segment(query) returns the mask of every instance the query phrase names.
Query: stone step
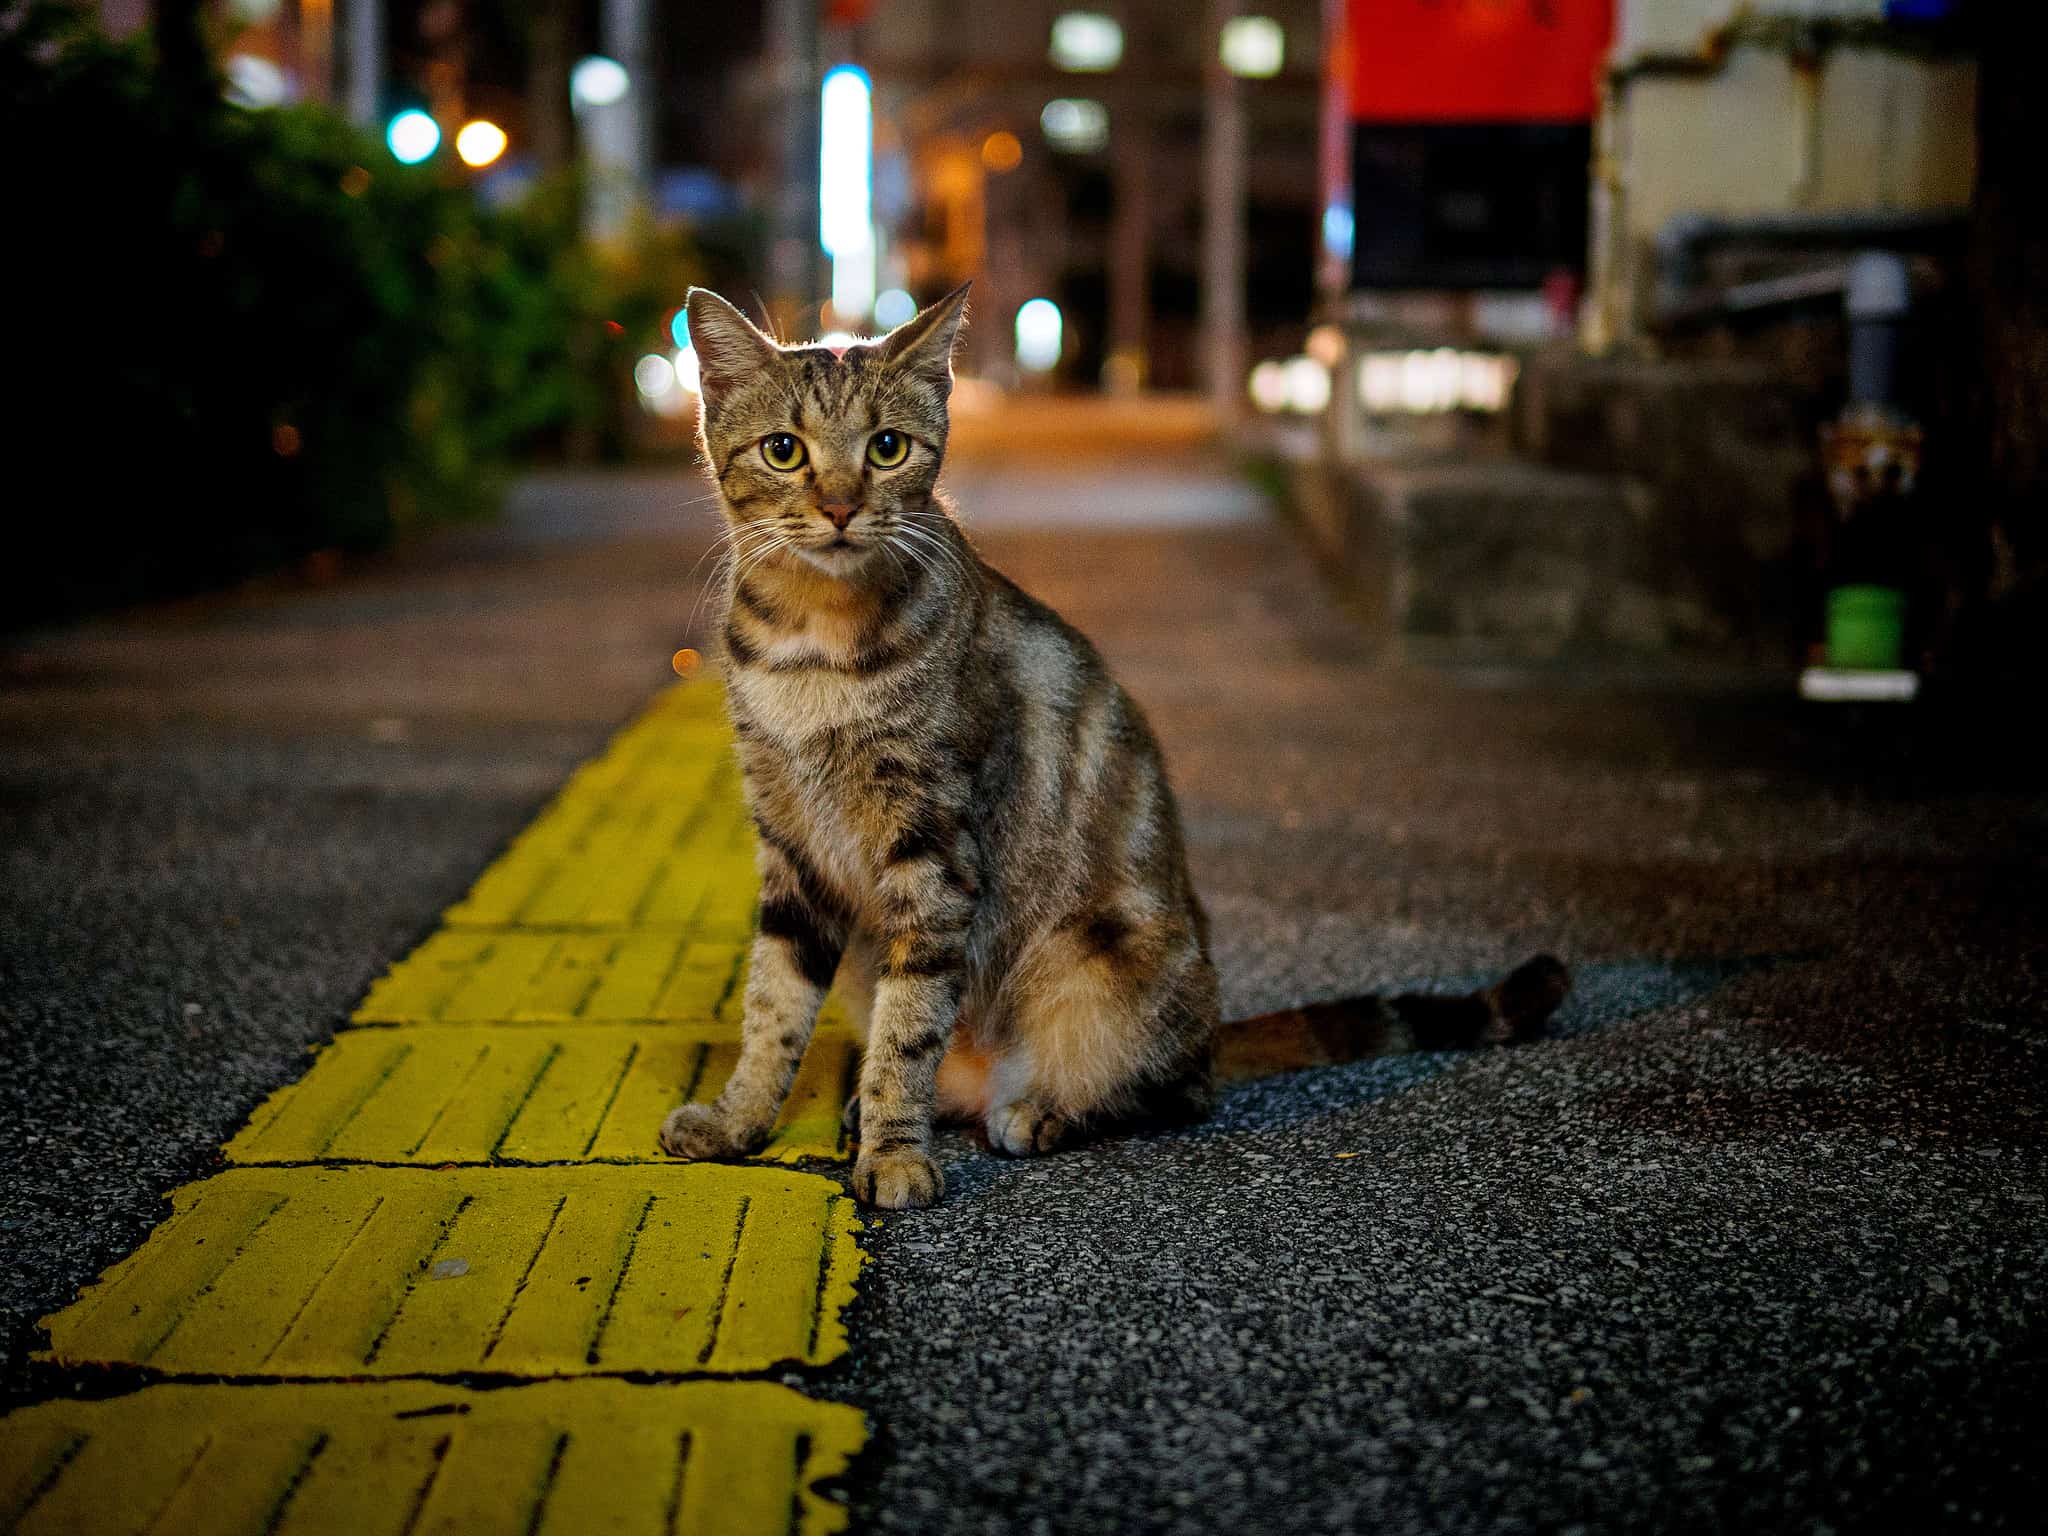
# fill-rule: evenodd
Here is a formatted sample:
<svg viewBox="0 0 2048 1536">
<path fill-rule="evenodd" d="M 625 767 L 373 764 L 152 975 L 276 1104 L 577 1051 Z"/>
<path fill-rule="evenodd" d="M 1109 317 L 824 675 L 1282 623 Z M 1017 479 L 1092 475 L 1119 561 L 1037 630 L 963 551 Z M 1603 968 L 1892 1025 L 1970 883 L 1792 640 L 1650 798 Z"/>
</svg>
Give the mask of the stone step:
<svg viewBox="0 0 2048 1536">
<path fill-rule="evenodd" d="M 1708 622 L 1693 598 L 1660 579 L 1653 499 L 1641 486 L 1620 476 L 1572 472 L 1501 456 L 1440 461 L 1376 461 L 1354 466 L 1296 464 L 1290 472 L 1290 499 L 1312 545 L 1391 643 L 1418 659 L 1546 661 L 1570 657 L 1658 655 L 1691 641 Z"/>
</svg>

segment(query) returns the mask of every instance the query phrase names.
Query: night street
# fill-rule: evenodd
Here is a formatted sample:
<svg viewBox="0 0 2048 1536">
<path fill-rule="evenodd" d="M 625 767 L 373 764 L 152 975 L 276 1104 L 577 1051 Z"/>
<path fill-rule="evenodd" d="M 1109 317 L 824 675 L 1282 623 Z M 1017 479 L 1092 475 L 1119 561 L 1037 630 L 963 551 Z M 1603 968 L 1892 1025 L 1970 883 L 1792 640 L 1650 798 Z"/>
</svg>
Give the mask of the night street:
<svg viewBox="0 0 2048 1536">
<path fill-rule="evenodd" d="M 945 1135 L 943 1202 L 872 1223 L 842 1359 L 765 1374 L 868 1415 L 869 1441 L 843 1482 L 858 1528 L 899 1532 L 2028 1528 L 2041 1507 L 2048 1014 L 2048 815 L 2011 738 L 1812 713 L 1775 678 L 1684 683 L 1652 663 L 1593 671 L 1405 664 L 1322 581 L 1287 522 L 1214 446 L 1194 406 L 1019 401 L 961 412 L 947 478 L 984 555 L 1095 638 L 1157 729 L 1175 777 L 1230 1019 L 1348 992 L 1470 987 L 1540 949 L 1566 961 L 1577 988 L 1542 1040 L 1513 1050 L 1387 1058 L 1232 1087 L 1207 1125 L 1017 1161 Z M 31 634 L 0 653 L 0 788 L 9 826 L 0 891 L 0 1188 L 8 1405 L 132 1388 L 149 1373 L 31 1364 L 37 1322 L 137 1244 L 268 1093 L 286 1083 L 581 763 L 667 683 L 677 646 L 712 648 L 714 510 L 692 469 L 531 474 L 498 524 L 448 530 L 395 555 Z"/>
</svg>

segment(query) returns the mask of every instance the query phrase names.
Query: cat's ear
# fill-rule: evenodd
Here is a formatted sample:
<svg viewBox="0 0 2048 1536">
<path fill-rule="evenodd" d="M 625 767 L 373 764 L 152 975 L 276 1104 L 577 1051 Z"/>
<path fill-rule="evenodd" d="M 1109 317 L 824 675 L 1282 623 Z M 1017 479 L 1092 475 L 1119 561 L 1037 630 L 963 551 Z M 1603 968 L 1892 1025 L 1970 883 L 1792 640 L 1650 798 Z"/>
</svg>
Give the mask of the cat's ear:
<svg viewBox="0 0 2048 1536">
<path fill-rule="evenodd" d="M 707 392 L 715 392 L 764 368 L 779 354 L 776 345 L 729 302 L 706 288 L 691 288 L 686 299 L 689 340 L 698 357 L 702 382 Z"/>
<path fill-rule="evenodd" d="M 931 379 L 944 391 L 950 392 L 952 381 L 952 354 L 964 317 L 971 284 L 971 279 L 923 310 L 888 335 L 881 344 L 885 359 Z"/>
</svg>

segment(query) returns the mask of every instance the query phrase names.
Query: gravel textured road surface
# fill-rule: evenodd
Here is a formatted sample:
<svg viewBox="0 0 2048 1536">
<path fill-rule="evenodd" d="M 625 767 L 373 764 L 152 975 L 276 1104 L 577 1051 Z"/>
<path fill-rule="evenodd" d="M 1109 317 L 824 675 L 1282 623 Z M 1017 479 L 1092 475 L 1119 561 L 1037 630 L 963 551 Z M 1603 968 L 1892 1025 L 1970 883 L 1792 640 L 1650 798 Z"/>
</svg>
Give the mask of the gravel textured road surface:
<svg viewBox="0 0 2048 1536">
<path fill-rule="evenodd" d="M 1995 737 L 1814 714 L 1770 694 L 1676 692 L 1645 678 L 1416 671 L 1384 663 L 1251 494 L 1169 431 L 1087 428 L 1053 411 L 966 437 L 956 483 L 989 556 L 1096 636 L 1154 719 L 1173 765 L 1233 1013 L 1359 990 L 1469 983 L 1542 947 L 1567 959 L 1580 983 L 1547 1039 L 1513 1052 L 1391 1059 L 1239 1086 L 1199 1129 L 1013 1162 L 949 1137 L 946 1203 L 878 1226 L 846 1363 L 792 1381 L 867 1408 L 877 1431 L 847 1490 L 865 1528 L 922 1533 L 2038 1528 L 2048 1390 L 2043 1114 L 2048 1105 L 2048 810 L 2035 764 Z M 705 516 L 679 476 L 531 480 L 508 522 L 309 590 L 286 584 L 15 642 L 0 665 L 0 794 L 8 809 L 0 898 L 0 1225 L 14 1390 L 33 1319 L 129 1247 L 267 1089 L 291 1077 L 380 967 L 404 952 L 581 756 L 658 684 L 689 626 Z"/>
</svg>

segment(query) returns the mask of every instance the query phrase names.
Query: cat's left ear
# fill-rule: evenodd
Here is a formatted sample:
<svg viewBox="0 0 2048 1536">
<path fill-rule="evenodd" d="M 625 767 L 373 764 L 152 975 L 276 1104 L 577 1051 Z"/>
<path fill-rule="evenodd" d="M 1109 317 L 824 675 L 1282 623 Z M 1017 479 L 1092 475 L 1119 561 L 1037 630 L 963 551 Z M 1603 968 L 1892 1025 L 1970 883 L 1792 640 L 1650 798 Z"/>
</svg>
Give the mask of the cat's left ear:
<svg viewBox="0 0 2048 1536">
<path fill-rule="evenodd" d="M 943 392 L 950 393 L 953 379 L 952 354 L 963 322 L 972 281 L 968 281 L 929 306 L 889 334 L 881 344 L 884 358 L 932 380 Z"/>
</svg>

